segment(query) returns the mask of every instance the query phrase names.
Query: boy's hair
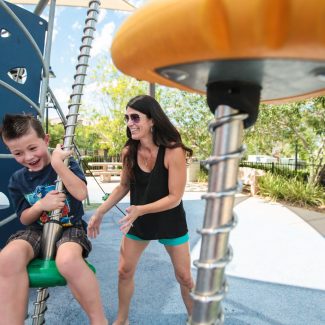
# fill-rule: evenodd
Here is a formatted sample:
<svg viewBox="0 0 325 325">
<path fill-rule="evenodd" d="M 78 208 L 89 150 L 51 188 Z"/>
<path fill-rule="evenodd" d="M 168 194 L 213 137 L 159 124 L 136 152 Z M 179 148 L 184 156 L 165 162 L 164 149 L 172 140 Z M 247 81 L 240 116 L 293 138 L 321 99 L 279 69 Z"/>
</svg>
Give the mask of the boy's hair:
<svg viewBox="0 0 325 325">
<path fill-rule="evenodd" d="M 0 128 L 0 134 L 3 140 L 10 140 L 19 138 L 29 133 L 30 129 L 34 129 L 38 137 L 44 139 L 45 137 L 45 133 L 41 123 L 36 117 L 30 114 L 20 114 L 14 115 L 6 114 L 3 119 L 2 124 Z"/>
</svg>

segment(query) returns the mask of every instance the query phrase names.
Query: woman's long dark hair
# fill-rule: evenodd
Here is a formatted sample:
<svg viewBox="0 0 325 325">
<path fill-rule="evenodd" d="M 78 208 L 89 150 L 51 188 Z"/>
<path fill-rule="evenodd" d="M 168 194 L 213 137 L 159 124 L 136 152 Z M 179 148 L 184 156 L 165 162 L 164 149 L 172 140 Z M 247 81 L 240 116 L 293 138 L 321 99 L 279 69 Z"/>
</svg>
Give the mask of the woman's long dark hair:
<svg viewBox="0 0 325 325">
<path fill-rule="evenodd" d="M 188 156 L 192 156 L 192 150 L 184 145 L 181 139 L 181 136 L 162 109 L 160 105 L 153 97 L 146 95 L 140 95 L 131 99 L 126 106 L 126 110 L 129 107 L 134 109 L 144 114 L 153 120 L 153 125 L 152 129 L 153 141 L 155 145 L 170 148 L 180 147 L 187 152 Z M 129 129 L 127 126 L 127 135 L 128 139 L 124 147 L 128 148 L 127 152 L 123 160 L 124 165 L 127 169 L 128 174 L 132 177 L 133 176 L 132 169 L 136 161 L 137 150 L 140 140 L 133 140 Z"/>
</svg>

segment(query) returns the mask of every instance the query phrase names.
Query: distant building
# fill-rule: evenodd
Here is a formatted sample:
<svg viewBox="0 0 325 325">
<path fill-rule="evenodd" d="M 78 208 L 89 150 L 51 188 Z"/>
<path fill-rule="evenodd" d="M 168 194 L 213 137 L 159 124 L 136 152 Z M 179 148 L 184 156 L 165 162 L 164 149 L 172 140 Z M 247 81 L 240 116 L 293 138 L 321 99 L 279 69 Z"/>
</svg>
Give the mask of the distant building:
<svg viewBox="0 0 325 325">
<path fill-rule="evenodd" d="M 271 163 L 276 163 L 277 161 L 278 160 L 274 157 L 266 155 L 248 155 L 248 162 Z"/>
</svg>

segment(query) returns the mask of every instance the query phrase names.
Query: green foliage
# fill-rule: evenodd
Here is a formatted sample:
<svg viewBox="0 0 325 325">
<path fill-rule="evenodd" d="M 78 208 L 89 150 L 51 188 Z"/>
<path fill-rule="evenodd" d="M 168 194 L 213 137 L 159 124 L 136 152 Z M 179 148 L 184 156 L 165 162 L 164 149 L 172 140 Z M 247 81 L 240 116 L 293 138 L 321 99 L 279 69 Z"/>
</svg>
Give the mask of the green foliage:
<svg viewBox="0 0 325 325">
<path fill-rule="evenodd" d="M 275 175 L 270 173 L 266 173 L 266 175 L 258 178 L 258 187 L 260 196 L 268 197 L 274 200 L 278 200 L 287 202 L 296 206 L 305 207 L 311 206 L 312 207 L 318 207 L 320 208 L 325 206 L 325 195 L 324 188 L 305 183 L 297 179 L 291 179 L 289 180 L 284 177 L 280 175 Z"/>
<path fill-rule="evenodd" d="M 64 131 L 64 129 L 63 124 L 51 124 L 50 122 L 49 127 L 49 132 L 50 138 L 49 147 L 51 148 L 55 148 L 58 143 L 63 143 Z"/>
<path fill-rule="evenodd" d="M 309 170 L 310 177 L 309 179 L 310 183 L 316 184 L 319 179 L 319 174 L 325 159 L 325 101 L 324 96 L 306 101 L 302 101 L 280 105 L 269 105 L 261 104 L 258 119 L 254 126 L 245 131 L 244 141 L 247 147 L 246 155 L 251 154 L 264 154 L 279 157 L 293 157 L 297 151 L 300 159 L 306 160 L 309 164 L 317 167 Z"/>
<path fill-rule="evenodd" d="M 208 181 L 208 170 L 201 166 L 200 165 L 200 169 L 199 174 L 197 178 L 197 181 L 200 183 L 207 183 Z"/>
<path fill-rule="evenodd" d="M 147 94 L 149 89 L 149 84 L 146 82 L 141 82 L 120 73 L 114 66 L 103 59 L 93 71 L 91 78 L 95 80 L 101 92 L 99 101 L 105 105 L 104 114 L 97 109 L 90 107 L 82 107 L 81 112 L 81 119 L 91 120 L 93 124 L 91 129 L 94 134 L 90 137 L 82 133 L 78 137 L 78 142 L 82 148 L 95 149 L 106 149 L 109 155 L 116 155 L 120 153 L 126 140 L 126 126 L 124 120 L 124 115 L 127 103 L 132 97 L 141 94 Z M 206 104 L 205 96 L 185 92 L 160 86 L 156 86 L 156 97 L 168 116 L 178 129 L 185 144 L 191 148 L 194 152 L 194 156 L 200 159 L 205 158 L 210 154 L 211 148 L 211 136 L 208 131 L 208 123 L 213 117 Z"/>
<path fill-rule="evenodd" d="M 211 135 L 208 131 L 208 124 L 213 118 L 213 117 L 206 103 L 205 96 L 164 87 L 159 87 L 157 98 L 165 110 L 167 114 L 179 131 L 185 144 L 193 150 L 193 156 L 199 159 L 205 159 L 210 155 L 212 146 Z"/>
</svg>

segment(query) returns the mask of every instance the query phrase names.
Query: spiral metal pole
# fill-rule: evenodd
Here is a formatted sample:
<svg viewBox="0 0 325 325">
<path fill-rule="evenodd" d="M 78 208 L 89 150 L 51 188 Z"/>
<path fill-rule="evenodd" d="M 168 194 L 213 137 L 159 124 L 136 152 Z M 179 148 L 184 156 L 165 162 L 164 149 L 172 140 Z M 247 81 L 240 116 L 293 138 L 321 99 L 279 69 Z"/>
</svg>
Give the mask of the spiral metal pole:
<svg viewBox="0 0 325 325">
<path fill-rule="evenodd" d="M 242 147 L 243 121 L 247 116 L 228 106 L 224 105 L 220 105 L 215 111 L 215 116 L 216 120 L 208 126 L 213 134 L 213 145 L 212 154 L 205 162 L 209 168 L 209 177 L 208 190 L 207 194 L 202 196 L 206 201 L 205 214 L 202 230 L 198 230 L 202 237 L 202 242 L 199 260 L 193 261 L 198 270 L 196 284 L 192 297 L 194 302 L 192 316 L 188 323 L 191 325 L 220 325 L 224 323 L 224 318 L 221 303 L 227 290 L 227 284 L 225 278 L 225 267 L 230 261 L 232 257 L 232 250 L 229 244 L 229 234 L 236 223 L 236 217 L 233 212 L 234 198 L 237 188 L 237 179 L 239 160 L 243 151 Z"/>
<path fill-rule="evenodd" d="M 72 87 L 72 93 L 70 97 L 69 112 L 67 116 L 67 122 L 65 128 L 65 134 L 63 142 L 63 150 L 68 151 L 73 147 L 73 142 L 75 134 L 75 128 L 77 124 L 78 114 L 81 103 L 81 98 L 83 93 L 83 89 L 90 56 L 91 45 L 94 38 L 94 34 L 99 12 L 100 0 L 91 0 L 89 3 L 89 8 L 87 12 L 87 17 L 85 21 L 85 27 L 83 31 L 82 42 L 80 49 L 80 53 L 78 57 L 78 62 L 76 66 L 76 72 L 74 76 L 74 83 Z M 60 223 L 60 219 L 62 215 L 61 210 L 58 209 L 51 212 L 51 221 L 45 224 L 43 229 L 42 248 L 42 258 L 46 260 L 54 258 L 55 252 L 55 246 L 57 241 L 60 237 L 62 232 L 62 227 Z M 33 320 L 33 325 L 40 325 L 45 323 L 44 316 L 46 309 L 46 304 L 45 302 L 48 296 L 47 288 L 40 288 L 38 291 L 37 300 L 35 304 Z M 58 176 L 56 183 L 56 190 L 63 192 L 64 190 L 64 186 L 62 180 Z M 64 162 L 66 166 L 68 166 L 69 160 L 67 157 Z"/>
</svg>

